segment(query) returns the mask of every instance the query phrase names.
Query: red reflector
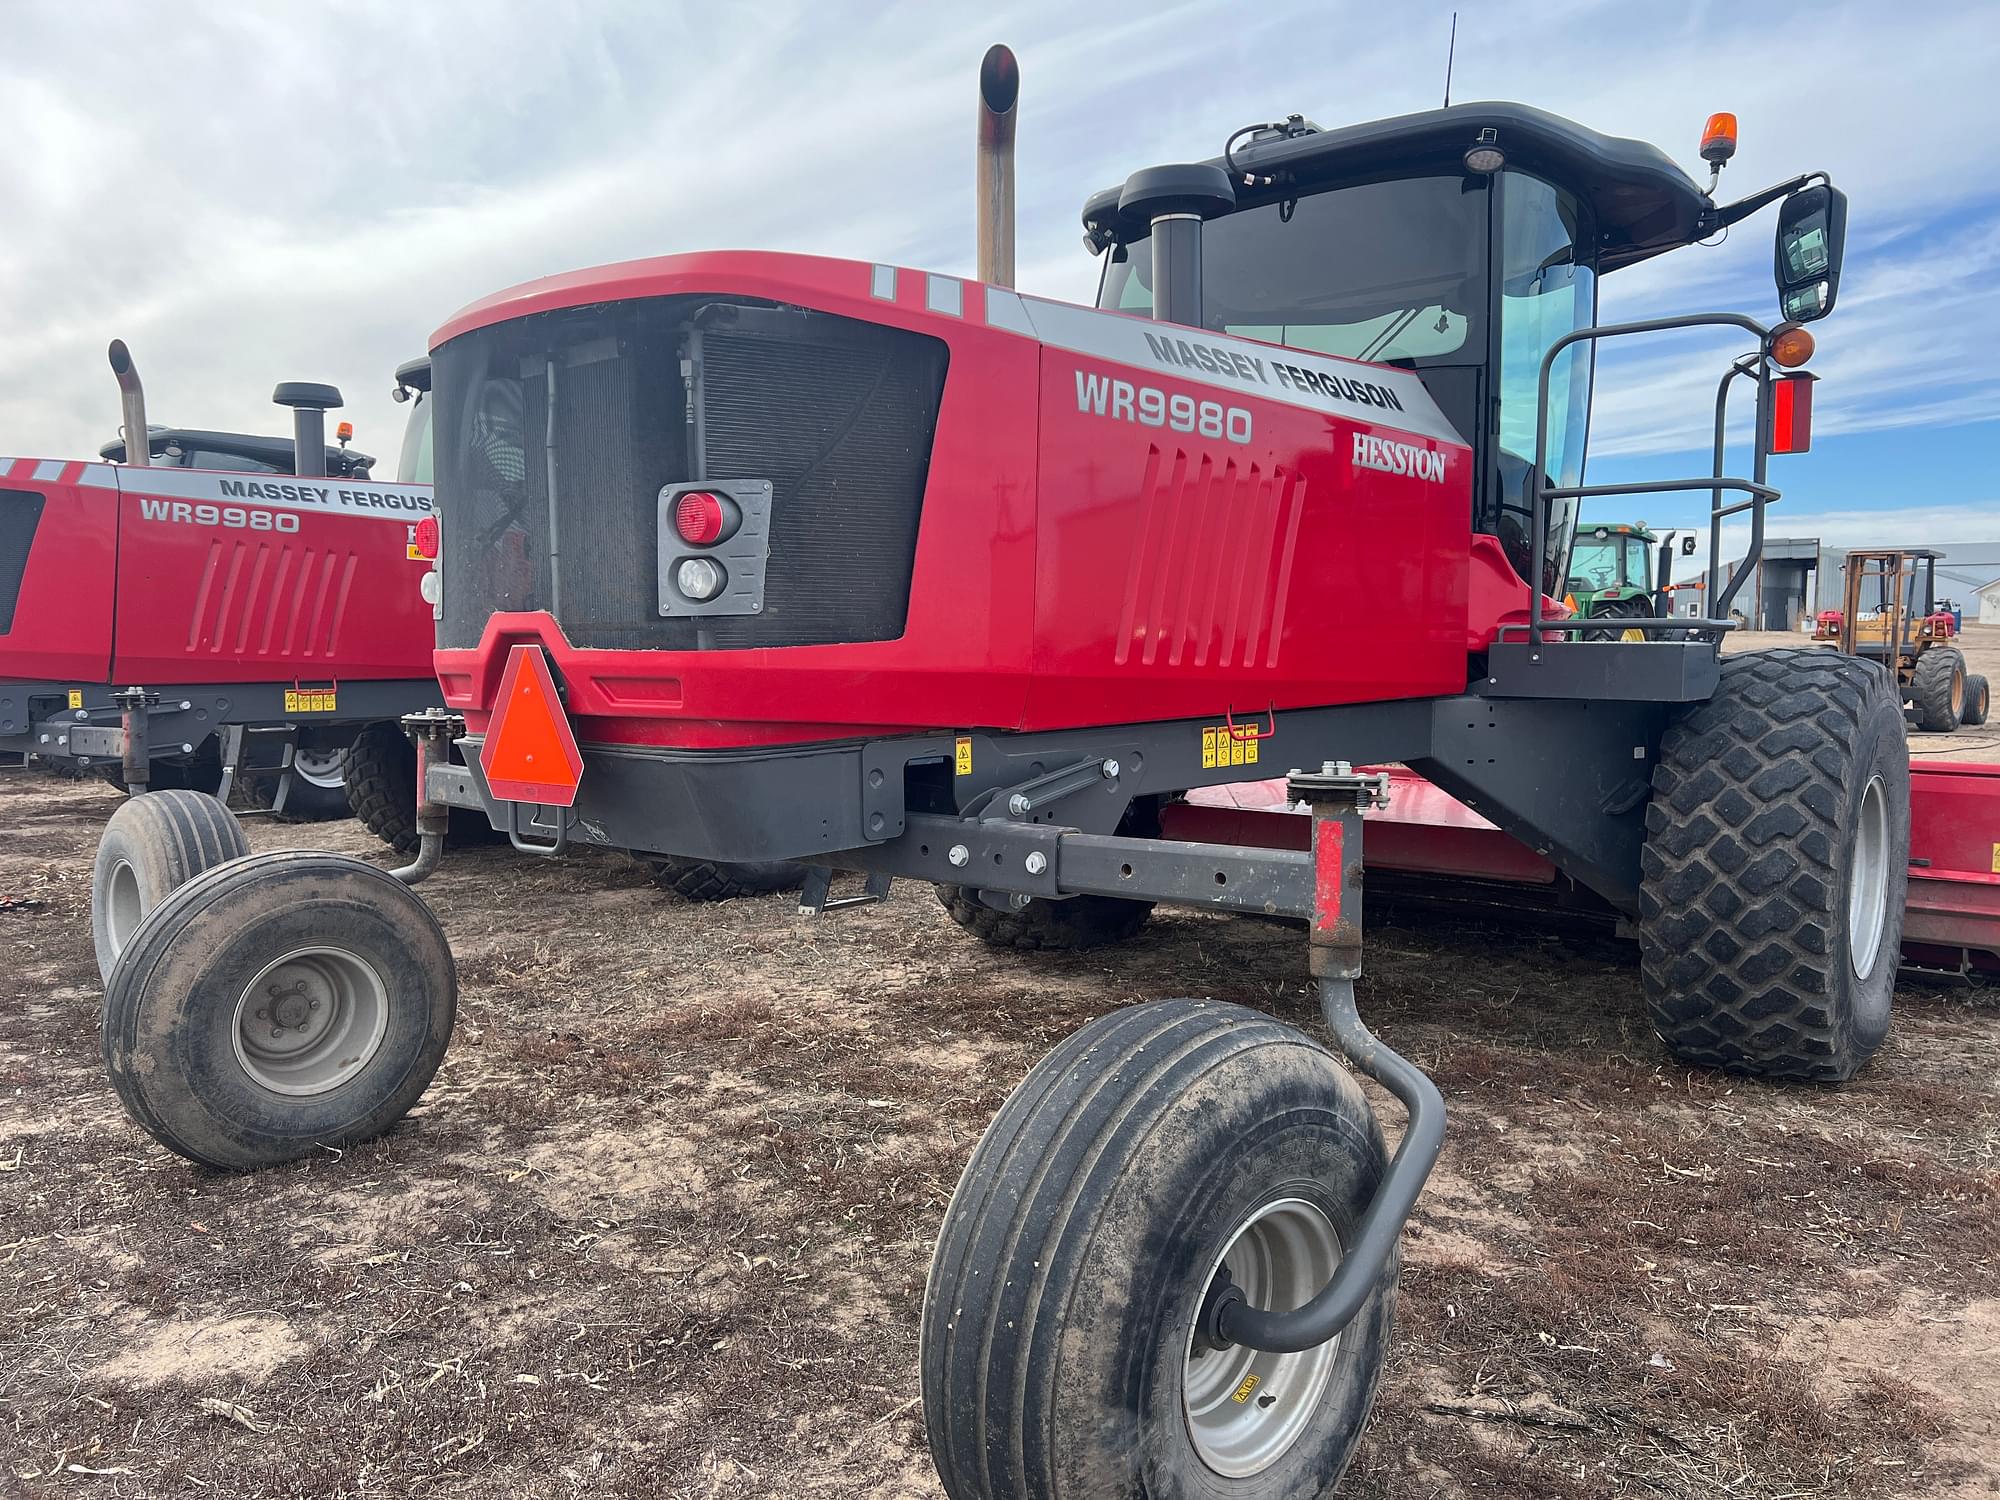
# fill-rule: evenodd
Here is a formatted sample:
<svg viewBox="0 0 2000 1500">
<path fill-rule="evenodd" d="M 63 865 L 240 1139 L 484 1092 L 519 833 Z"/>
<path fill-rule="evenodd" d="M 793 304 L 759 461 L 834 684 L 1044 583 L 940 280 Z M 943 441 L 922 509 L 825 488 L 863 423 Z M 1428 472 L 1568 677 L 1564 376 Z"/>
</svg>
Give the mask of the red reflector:
<svg viewBox="0 0 2000 1500">
<path fill-rule="evenodd" d="M 1773 385 L 1773 426 L 1771 451 L 1775 454 L 1808 453 L 1811 443 L 1812 388 L 1816 377 L 1806 371 L 1778 378 Z"/>
<path fill-rule="evenodd" d="M 434 561 L 439 556 L 441 537 L 439 522 L 432 516 L 426 516 L 415 523 L 412 544 L 420 557 Z"/>
<path fill-rule="evenodd" d="M 708 545 L 722 539 L 729 525 L 730 518 L 722 500 L 712 493 L 701 491 L 692 491 L 682 495 L 675 504 L 674 517 L 676 530 L 685 543 L 699 546 Z"/>
<path fill-rule="evenodd" d="M 481 767 L 494 794 L 508 801 L 565 807 L 573 806 L 584 765 L 574 735 L 561 704 L 547 661 L 539 645 L 519 644 L 511 647 L 493 714 L 480 755 Z"/>
</svg>

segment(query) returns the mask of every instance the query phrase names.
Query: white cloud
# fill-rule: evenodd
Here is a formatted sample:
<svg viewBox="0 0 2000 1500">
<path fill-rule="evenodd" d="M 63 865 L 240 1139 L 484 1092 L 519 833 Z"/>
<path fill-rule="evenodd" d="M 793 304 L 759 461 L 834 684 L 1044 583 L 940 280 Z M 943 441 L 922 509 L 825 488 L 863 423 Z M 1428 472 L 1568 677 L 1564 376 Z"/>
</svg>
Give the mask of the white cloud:
<svg viewBox="0 0 2000 1500">
<path fill-rule="evenodd" d="M 782 247 L 970 271 L 972 80 L 983 47 L 1005 38 L 1023 59 L 1020 208 L 1023 285 L 1053 295 L 1088 298 L 1096 267 L 1078 246 L 1081 199 L 1142 165 L 1213 154 L 1234 126 L 1298 109 L 1328 125 L 1431 107 L 1441 86 L 1448 4 L 1179 5 L 1089 9 L 1037 0 L 975 11 L 908 3 L 873 9 L 770 0 L 754 9 L 613 1 L 564 9 L 524 0 L 348 0 L 333 6 L 169 8 L 136 0 L 14 0 L 0 63 L 0 203 L 0 452 L 93 451 L 117 422 L 103 345 L 128 338 L 148 379 L 153 419 L 283 432 L 267 391 L 282 378 L 338 381 L 370 452 L 393 454 L 401 413 L 386 400 L 390 374 L 455 307 L 527 277 L 621 258 L 699 247 Z M 1852 271 L 1824 337 L 1821 432 L 1991 415 L 1995 204 L 1970 220 L 1965 202 L 1991 180 L 2000 33 L 1983 7 L 1818 6 L 1809 24 L 1751 7 L 1634 8 L 1607 0 L 1510 1 L 1460 15 L 1454 97 L 1524 99 L 1613 133 L 1651 139 L 1688 164 L 1702 116 L 1720 106 L 1742 116 L 1744 145 L 1724 182 L 1737 193 L 1813 166 L 1830 168 L 1854 198 Z M 1607 280 L 1607 314 L 1725 304 L 1768 315 L 1768 212 L 1717 249 L 1681 252 Z M 1608 370 L 1597 431 L 1607 453 L 1656 451 L 1701 428 L 1717 365 L 1659 352 Z"/>
</svg>

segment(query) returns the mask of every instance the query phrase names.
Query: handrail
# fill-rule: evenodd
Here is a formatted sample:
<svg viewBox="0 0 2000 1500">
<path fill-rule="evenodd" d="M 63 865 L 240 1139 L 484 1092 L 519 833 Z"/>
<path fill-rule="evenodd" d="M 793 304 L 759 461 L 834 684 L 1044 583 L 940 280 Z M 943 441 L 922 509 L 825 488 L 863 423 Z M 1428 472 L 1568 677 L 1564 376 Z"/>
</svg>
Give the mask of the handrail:
<svg viewBox="0 0 2000 1500">
<path fill-rule="evenodd" d="M 1678 622 L 1676 629 L 1713 629 L 1728 618 L 1728 607 L 1761 557 L 1764 537 L 1764 507 L 1781 494 L 1767 483 L 1772 414 L 1769 328 L 1744 313 L 1714 312 L 1588 327 L 1571 331 L 1555 340 L 1544 354 L 1539 371 L 1534 474 L 1537 480 L 1531 515 L 1528 639 L 1539 642 L 1545 627 L 1564 635 L 1583 627 L 1548 621 L 1543 610 L 1549 507 L 1554 500 L 1590 498 L 1615 494 L 1646 494 L 1707 489 L 1712 494 L 1708 583 L 1709 611 L 1717 620 Z M 1702 479 L 1646 481 L 1615 485 L 1556 486 L 1548 483 L 1549 390 L 1555 359 L 1578 344 L 1625 336 L 1700 327 L 1737 327 L 1757 336 L 1758 350 L 1734 360 L 1717 393 L 1713 472 Z M 1741 375 L 1755 375 L 1758 391 L 1753 478 L 1745 480 L 1724 475 L 1727 403 L 1732 382 Z M 1719 588 L 1721 520 L 1746 509 L 1751 511 L 1751 539 L 1745 558 L 1725 590 Z M 1749 497 L 1725 508 L 1722 498 L 1725 491 L 1741 492 Z"/>
</svg>

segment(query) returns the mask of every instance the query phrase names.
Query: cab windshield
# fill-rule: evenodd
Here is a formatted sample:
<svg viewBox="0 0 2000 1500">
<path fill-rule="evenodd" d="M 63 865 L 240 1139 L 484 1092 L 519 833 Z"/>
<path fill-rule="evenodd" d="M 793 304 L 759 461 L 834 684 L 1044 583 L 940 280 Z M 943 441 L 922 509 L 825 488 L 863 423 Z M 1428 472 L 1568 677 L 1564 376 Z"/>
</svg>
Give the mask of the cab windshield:
<svg viewBox="0 0 2000 1500">
<path fill-rule="evenodd" d="M 1643 587 L 1649 584 L 1650 547 L 1643 537 L 1628 535 L 1615 535 L 1607 538 L 1583 536 L 1576 540 L 1569 569 L 1568 586 L 1573 591 L 1596 591 L 1616 587 Z"/>
<path fill-rule="evenodd" d="M 398 482 L 432 484 L 434 475 L 432 411 L 427 392 L 419 391 L 415 396 L 407 422 L 397 468 Z"/>
<path fill-rule="evenodd" d="M 1222 216 L 1203 228 L 1203 325 L 1214 330 L 1326 354 L 1411 367 L 1482 360 L 1486 336 L 1483 254 L 1486 213 L 1484 179 L 1454 176 L 1368 183 L 1316 193 L 1289 205 L 1271 204 Z M 1150 242 L 1144 236 L 1114 250 L 1100 290 L 1099 306 L 1148 314 L 1152 307 Z"/>
</svg>

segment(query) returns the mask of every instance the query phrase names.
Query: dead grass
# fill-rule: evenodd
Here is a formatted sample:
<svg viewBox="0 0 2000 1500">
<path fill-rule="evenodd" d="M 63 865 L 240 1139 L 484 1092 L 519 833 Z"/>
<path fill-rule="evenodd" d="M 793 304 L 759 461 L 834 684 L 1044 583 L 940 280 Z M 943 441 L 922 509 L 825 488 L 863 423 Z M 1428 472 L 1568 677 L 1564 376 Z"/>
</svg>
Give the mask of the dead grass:
<svg viewBox="0 0 2000 1500">
<path fill-rule="evenodd" d="M 39 900 L 0 920 L 0 1408 L 13 1439 L 1 1470 L 34 1493 L 269 1496 L 937 1496 L 915 1400 L 916 1327 L 932 1237 L 965 1156 L 992 1111 L 1036 1056 L 1089 1016 L 1151 996 L 1207 993 L 1311 1024 L 1299 934 L 1278 924 L 1164 914 L 1127 950 L 1029 960 L 989 953 L 956 933 L 925 890 L 813 926 L 780 898 L 692 910 L 658 894 L 630 862 L 594 856 L 558 865 L 466 850 L 426 889 L 458 951 L 464 1003 L 451 1054 L 421 1109 L 386 1139 L 243 1180 L 194 1171 L 126 1123 L 100 1073 L 86 906 L 88 857 L 112 794 L 89 783 L 0 781 L 0 852 L 0 892 Z M 1935 1372 L 1982 1369 L 1997 1269 L 2000 1021 L 1989 996 L 1907 993 L 1893 1040 L 1865 1079 L 1842 1091 L 1775 1089 L 1675 1068 L 1646 1033 L 1629 955 L 1619 944 L 1428 923 L 1373 932 L 1363 1002 L 1386 1035 L 1436 1073 L 1453 1113 L 1446 1156 L 1407 1239 L 1398 1344 L 1367 1443 L 1342 1493 L 1357 1496 L 1971 1496 L 2000 1481 L 1992 1384 Z M 370 854 L 358 829 L 251 829 L 259 848 L 297 841 Z"/>
</svg>

